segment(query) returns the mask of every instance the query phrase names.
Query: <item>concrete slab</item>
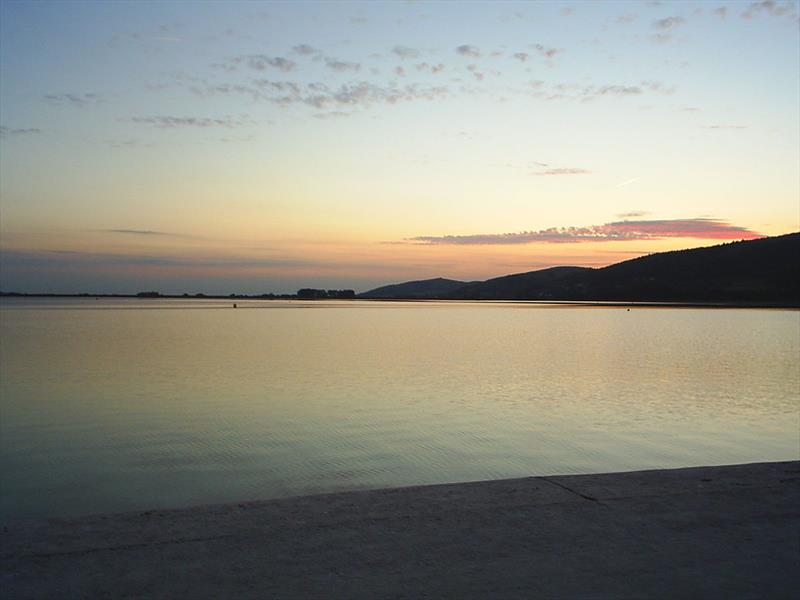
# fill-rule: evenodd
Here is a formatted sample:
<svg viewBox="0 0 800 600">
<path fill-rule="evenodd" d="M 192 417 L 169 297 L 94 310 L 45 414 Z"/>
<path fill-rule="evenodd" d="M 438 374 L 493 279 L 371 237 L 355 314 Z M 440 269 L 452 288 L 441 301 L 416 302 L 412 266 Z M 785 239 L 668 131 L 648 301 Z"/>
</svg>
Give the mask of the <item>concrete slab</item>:
<svg viewBox="0 0 800 600">
<path fill-rule="evenodd" d="M 800 461 L 598 475 L 545 477 L 345 493 L 174 510 L 9 523 L 3 526 L 0 585 L 2 598 L 95 597 L 140 597 L 413 598 L 436 597 L 485 598 L 575 597 L 582 598 L 688 598 L 795 597 L 800 585 Z"/>
</svg>

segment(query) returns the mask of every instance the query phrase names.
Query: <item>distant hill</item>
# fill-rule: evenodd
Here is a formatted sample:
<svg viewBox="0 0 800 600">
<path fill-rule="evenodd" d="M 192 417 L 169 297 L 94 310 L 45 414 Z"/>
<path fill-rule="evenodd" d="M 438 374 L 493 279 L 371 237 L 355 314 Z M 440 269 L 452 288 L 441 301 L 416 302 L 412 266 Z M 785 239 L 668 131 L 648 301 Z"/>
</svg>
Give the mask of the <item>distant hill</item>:
<svg viewBox="0 0 800 600">
<path fill-rule="evenodd" d="M 437 298 L 442 297 L 446 294 L 469 284 L 466 282 L 440 278 L 426 280 L 412 281 L 380 287 L 358 295 L 359 298 L 409 299 L 422 298 Z"/>
<path fill-rule="evenodd" d="M 422 281 L 380 288 L 361 296 L 379 298 L 434 298 L 490 300 L 555 300 L 724 303 L 785 305 L 800 306 L 800 232 L 776 237 L 729 243 L 708 247 L 652 254 L 598 269 L 577 267 L 558 267 L 510 275 L 452 287 L 449 291 L 431 284 L 432 291 L 426 291 Z M 443 281 L 453 284 L 459 283 L 451 280 L 436 279 L 427 282 Z M 380 290 L 381 295 L 370 295 Z"/>
<path fill-rule="evenodd" d="M 597 270 L 589 282 L 587 293 L 599 299 L 614 299 L 716 302 L 770 302 L 800 304 L 800 232 L 776 237 L 729 243 L 716 246 L 655 254 L 619 263 Z"/>
<path fill-rule="evenodd" d="M 581 267 L 554 267 L 546 269 L 504 276 L 466 285 L 449 293 L 446 297 L 454 299 L 540 299 L 565 298 L 574 296 L 582 290 L 582 282 L 593 269 Z"/>
</svg>

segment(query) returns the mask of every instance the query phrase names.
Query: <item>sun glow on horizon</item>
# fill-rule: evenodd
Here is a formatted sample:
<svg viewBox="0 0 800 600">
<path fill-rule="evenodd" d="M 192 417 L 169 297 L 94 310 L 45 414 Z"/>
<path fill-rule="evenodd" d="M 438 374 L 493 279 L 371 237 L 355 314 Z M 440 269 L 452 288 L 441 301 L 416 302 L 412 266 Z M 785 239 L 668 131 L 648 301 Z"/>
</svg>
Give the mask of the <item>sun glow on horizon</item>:
<svg viewBox="0 0 800 600">
<path fill-rule="evenodd" d="M 644 254 L 800 231 L 799 42 L 794 1 L 766 11 L 732 4 L 724 14 L 703 3 L 473 3 L 113 3 L 14 2 L 0 4 L 0 210 L 0 290 L 32 292 L 131 292 L 155 288 L 168 292 L 291 292 L 303 286 L 365 289 L 397 281 L 437 277 L 472 280 L 560 265 L 602 266 Z"/>
</svg>

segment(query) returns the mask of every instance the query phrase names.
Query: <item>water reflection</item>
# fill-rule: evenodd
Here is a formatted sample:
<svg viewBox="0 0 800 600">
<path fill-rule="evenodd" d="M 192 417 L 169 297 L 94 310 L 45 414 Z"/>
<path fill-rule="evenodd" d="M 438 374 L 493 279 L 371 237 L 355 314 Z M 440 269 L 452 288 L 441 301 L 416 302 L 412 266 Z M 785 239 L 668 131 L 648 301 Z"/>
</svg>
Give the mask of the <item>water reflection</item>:
<svg viewBox="0 0 800 600">
<path fill-rule="evenodd" d="M 798 399 L 800 387 L 800 313 L 796 311 L 573 307 L 522 304 L 240 301 L 238 310 L 219 310 L 230 301 L 83 300 L 3 303 L 0 312 L 0 377 L 3 517 L 84 513 L 263 498 L 332 490 L 517 476 L 789 459 L 798 457 Z"/>
</svg>

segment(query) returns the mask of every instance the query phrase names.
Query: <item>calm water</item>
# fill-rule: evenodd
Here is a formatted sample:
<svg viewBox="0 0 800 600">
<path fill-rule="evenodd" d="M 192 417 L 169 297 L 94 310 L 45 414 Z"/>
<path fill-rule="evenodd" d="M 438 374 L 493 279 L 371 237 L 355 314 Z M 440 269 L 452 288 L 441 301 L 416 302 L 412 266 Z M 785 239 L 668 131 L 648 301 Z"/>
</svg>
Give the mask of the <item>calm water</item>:
<svg viewBox="0 0 800 600">
<path fill-rule="evenodd" d="M 235 311 L 227 301 L 3 300 L 0 306 L 0 518 L 80 514 L 267 498 L 336 490 L 548 474 L 597 472 L 800 458 L 800 311 L 571 307 L 509 303 L 241 302 Z"/>
</svg>

